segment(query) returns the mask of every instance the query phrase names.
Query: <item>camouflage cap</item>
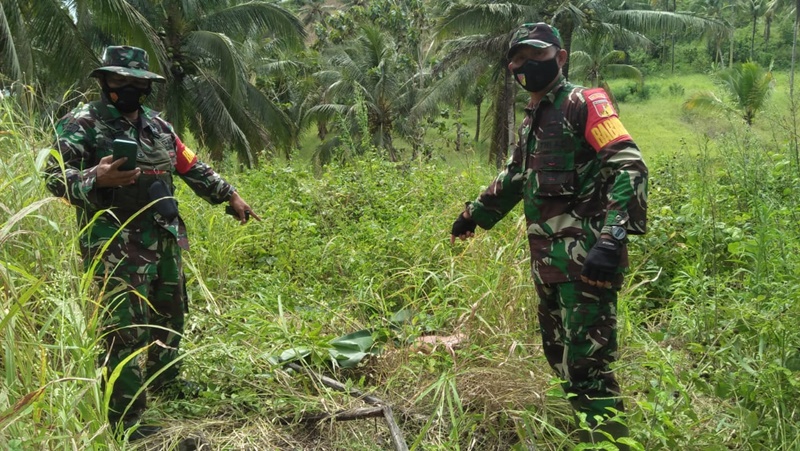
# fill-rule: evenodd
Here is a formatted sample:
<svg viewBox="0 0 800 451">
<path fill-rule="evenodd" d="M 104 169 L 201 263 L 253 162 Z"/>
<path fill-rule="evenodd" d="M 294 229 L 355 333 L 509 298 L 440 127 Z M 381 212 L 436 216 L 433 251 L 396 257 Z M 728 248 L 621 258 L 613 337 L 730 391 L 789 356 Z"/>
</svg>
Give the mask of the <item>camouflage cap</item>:
<svg viewBox="0 0 800 451">
<path fill-rule="evenodd" d="M 165 78 L 159 75 L 149 71 L 148 56 L 147 52 L 140 48 L 129 46 L 109 46 L 105 48 L 102 58 L 102 66 L 92 71 L 90 77 L 96 77 L 102 72 L 111 72 L 127 76 L 159 82 L 164 82 Z"/>
<path fill-rule="evenodd" d="M 562 49 L 562 45 L 559 31 L 554 27 L 542 22 L 537 23 L 527 23 L 523 24 L 514 32 L 509 44 L 509 49 L 507 53 L 507 58 L 511 59 L 514 53 L 523 45 L 527 45 L 539 48 L 545 48 L 554 45 Z"/>
</svg>

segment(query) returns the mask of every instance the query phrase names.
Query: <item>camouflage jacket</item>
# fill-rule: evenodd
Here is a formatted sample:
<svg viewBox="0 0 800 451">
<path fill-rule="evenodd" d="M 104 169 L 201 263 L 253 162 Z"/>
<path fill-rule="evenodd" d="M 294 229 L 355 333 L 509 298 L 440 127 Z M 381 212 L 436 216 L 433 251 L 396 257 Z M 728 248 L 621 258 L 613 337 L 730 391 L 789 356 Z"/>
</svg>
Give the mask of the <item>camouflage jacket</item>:
<svg viewBox="0 0 800 451">
<path fill-rule="evenodd" d="M 52 158 L 45 171 L 47 178 L 46 185 L 53 194 L 64 198 L 77 208 L 78 222 L 82 229 L 98 212 L 110 208 L 114 215 L 106 213 L 99 216 L 95 225 L 116 228 L 142 206 L 140 201 L 134 205 L 126 205 L 119 201 L 121 190 L 129 189 L 146 195 L 148 186 L 136 186 L 129 188 L 95 188 L 96 166 L 101 158 L 112 154 L 111 143 L 116 138 L 130 139 L 139 143 L 138 161 L 146 163 L 138 165 L 144 170 L 136 185 L 140 185 L 151 179 L 145 176 L 149 172 L 166 172 L 170 187 L 173 173 L 182 178 L 195 193 L 210 203 L 217 204 L 229 200 L 235 189 L 206 164 L 198 160 L 194 153 L 183 144 L 168 122 L 159 117 L 158 113 L 144 107 L 140 110 L 140 119 L 137 124 L 130 123 L 111 103 L 97 101 L 79 106 L 59 120 L 56 126 L 56 138 L 55 147 L 61 154 L 64 164 L 63 172 L 57 161 Z M 152 209 L 134 216 L 130 226 L 139 228 L 151 224 L 156 224 L 173 233 L 181 247 L 188 249 L 186 229 L 180 216 L 170 221 L 165 220 Z M 148 171 L 148 160 L 156 167 L 166 171 Z"/>
<path fill-rule="evenodd" d="M 608 233 L 612 225 L 623 225 L 631 235 L 646 233 L 647 185 L 647 169 L 638 148 L 620 121 L 605 92 L 601 88 L 589 89 L 573 85 L 563 78 L 534 108 L 526 108 L 526 115 L 519 130 L 519 140 L 506 167 L 486 190 L 469 207 L 470 214 L 480 227 L 490 229 L 523 199 L 531 257 L 532 274 L 538 283 L 559 283 L 578 279 L 587 254 L 601 233 Z M 624 250 L 619 277 L 627 265 L 627 249 Z"/>
</svg>

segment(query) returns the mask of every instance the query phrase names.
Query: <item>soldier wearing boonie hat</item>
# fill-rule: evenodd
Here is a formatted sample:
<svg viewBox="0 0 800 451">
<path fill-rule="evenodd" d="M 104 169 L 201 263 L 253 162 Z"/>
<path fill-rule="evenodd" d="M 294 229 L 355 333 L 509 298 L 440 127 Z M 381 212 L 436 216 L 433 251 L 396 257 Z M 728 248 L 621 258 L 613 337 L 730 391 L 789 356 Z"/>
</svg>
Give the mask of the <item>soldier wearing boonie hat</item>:
<svg viewBox="0 0 800 451">
<path fill-rule="evenodd" d="M 611 417 L 624 410 L 619 385 L 611 368 L 618 355 L 616 310 L 618 295 L 628 263 L 627 236 L 646 233 L 646 224 L 648 172 L 640 151 L 620 121 L 606 92 L 600 88 L 586 88 L 569 83 L 561 72 L 567 58 L 558 30 L 546 23 L 525 23 L 512 32 L 506 56 L 510 62 L 508 68 L 518 83 L 531 94 L 512 155 L 506 167 L 489 186 L 459 214 L 451 229 L 451 243 L 474 236 L 476 226 L 489 230 L 522 199 L 524 207 L 531 257 L 531 271 L 539 300 L 538 317 L 545 357 L 559 378 L 565 381 L 563 387 L 573 408 L 592 428 L 602 432 L 577 431 L 583 443 L 599 443 L 607 440 L 605 433 L 616 439 L 630 435 L 625 422 L 610 421 Z M 627 445 L 616 442 L 618 449 L 627 450 Z"/>
<path fill-rule="evenodd" d="M 165 78 L 155 73 L 149 71 L 149 58 L 147 52 L 140 48 L 129 46 L 107 46 L 102 56 L 102 66 L 95 69 L 91 72 L 90 76 L 97 77 L 103 72 L 109 72 L 131 77 L 160 82 L 166 82 Z"/>
<path fill-rule="evenodd" d="M 122 113 L 133 113 L 141 107 L 145 99 L 151 92 L 151 82 L 166 82 L 165 78 L 149 70 L 148 53 L 141 48 L 129 46 L 108 46 L 104 51 L 102 58 L 102 66 L 95 69 L 89 75 L 98 79 L 105 98 Z"/>
<path fill-rule="evenodd" d="M 150 71 L 147 54 L 143 49 L 127 46 L 109 46 L 103 52 L 102 65 L 91 72 L 102 88 L 102 99 L 78 106 L 57 122 L 55 146 L 62 160 L 51 158 L 45 171 L 47 188 L 55 195 L 64 198 L 75 207 L 79 225 L 81 252 L 85 268 L 103 290 L 105 352 L 99 357 L 98 366 L 104 366 L 106 378 L 116 373 L 108 407 L 108 419 L 114 431 L 128 436 L 130 441 L 158 432 L 157 425 L 137 425 L 147 405 L 148 391 L 161 393 L 161 398 L 192 395 L 197 387 L 179 379 L 180 361 L 178 356 L 187 302 L 181 253 L 189 246 L 186 228 L 174 197 L 174 179 L 179 177 L 198 195 L 212 204 L 228 203 L 243 225 L 251 217 L 260 220 L 236 190 L 181 141 L 169 123 L 156 112 L 142 105 L 152 82 L 165 82 L 164 77 Z M 133 150 L 129 157 L 114 159 L 113 150 L 121 141 Z M 140 367 L 138 359 L 128 357 L 145 348 L 146 365 Z M 135 155 L 135 168 L 128 170 L 120 166 Z M 145 391 L 144 384 L 152 380 Z"/>
</svg>

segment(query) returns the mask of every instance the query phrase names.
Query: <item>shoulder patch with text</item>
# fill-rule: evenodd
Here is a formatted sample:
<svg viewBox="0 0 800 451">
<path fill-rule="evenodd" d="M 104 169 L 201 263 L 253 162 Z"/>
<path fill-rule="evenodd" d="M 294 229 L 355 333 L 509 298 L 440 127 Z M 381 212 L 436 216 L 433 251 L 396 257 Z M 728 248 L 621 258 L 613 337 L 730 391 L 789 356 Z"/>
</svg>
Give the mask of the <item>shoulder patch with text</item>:
<svg viewBox="0 0 800 451">
<path fill-rule="evenodd" d="M 180 139 L 176 135 L 176 144 L 177 156 L 176 171 L 180 174 L 184 174 L 190 170 L 193 165 L 197 162 L 197 156 L 193 151 L 184 145 Z"/>
<path fill-rule="evenodd" d="M 619 119 L 607 94 L 602 88 L 595 88 L 584 91 L 584 96 L 586 100 L 588 110 L 587 121 L 585 131 L 585 138 L 592 147 L 598 152 L 607 145 L 627 140 L 631 140 L 631 137 Z"/>
</svg>

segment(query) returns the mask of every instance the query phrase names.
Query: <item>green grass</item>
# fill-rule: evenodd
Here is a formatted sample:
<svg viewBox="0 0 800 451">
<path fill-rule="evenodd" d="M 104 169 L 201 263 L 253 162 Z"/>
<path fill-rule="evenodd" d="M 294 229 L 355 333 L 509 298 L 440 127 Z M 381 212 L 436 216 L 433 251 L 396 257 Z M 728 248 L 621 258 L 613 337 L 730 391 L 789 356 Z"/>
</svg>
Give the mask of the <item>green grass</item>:
<svg viewBox="0 0 800 451">
<path fill-rule="evenodd" d="M 186 256 L 190 310 L 184 343 L 184 376 L 208 386 L 199 399 L 175 401 L 154 398 L 146 418 L 169 426 L 161 437 L 168 449 L 186 434 L 203 433 L 216 449 L 389 449 L 388 430 L 381 419 L 326 423 L 311 429 L 298 421 L 303 415 L 362 407 L 363 403 L 276 364 L 275 357 L 306 349 L 308 367 L 390 402 L 407 443 L 419 449 L 570 449 L 575 437 L 568 405 L 542 355 L 522 212 L 517 209 L 490 231 L 480 231 L 475 239 L 451 246 L 447 237 L 455 214 L 489 182 L 496 171 L 479 151 L 459 154 L 436 148 L 440 157 L 429 163 L 390 164 L 370 155 L 315 173 L 306 160 L 265 162 L 258 170 L 233 174 L 233 161 L 220 167 L 265 221 L 241 226 L 182 187 L 177 193 L 193 246 Z M 800 312 L 798 213 L 798 166 L 786 149 L 790 138 L 778 124 L 785 100 L 780 93 L 755 132 L 694 116 L 691 122 L 680 114 L 681 97 L 665 96 L 621 104 L 622 119 L 647 156 L 651 174 L 649 231 L 631 242 L 632 270 L 619 304 L 621 353 L 618 371 L 625 395 L 633 438 L 646 450 L 798 449 L 799 332 L 794 323 Z M 80 268 L 72 209 L 50 197 L 37 176 L 51 129 L 3 105 L 0 139 L 0 304 L 0 449 L 128 449 L 132 446 L 114 441 L 102 422 L 104 402 L 95 363 L 101 305 Z M 331 366 L 331 340 L 356 331 L 368 331 L 379 346 L 356 369 Z M 653 80 L 664 87 L 680 80 L 687 94 L 708 82 L 702 76 Z M 417 339 L 431 335 L 461 337 L 456 346 L 422 346 Z M 391 321 L 397 312 L 405 312 L 405 321 Z"/>
</svg>

